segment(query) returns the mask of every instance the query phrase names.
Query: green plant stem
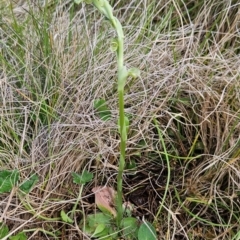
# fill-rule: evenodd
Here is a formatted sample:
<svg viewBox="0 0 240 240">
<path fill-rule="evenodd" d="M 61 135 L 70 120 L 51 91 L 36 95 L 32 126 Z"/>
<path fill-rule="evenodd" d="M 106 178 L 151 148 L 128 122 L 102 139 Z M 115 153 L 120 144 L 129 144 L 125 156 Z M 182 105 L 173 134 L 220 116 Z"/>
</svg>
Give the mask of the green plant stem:
<svg viewBox="0 0 240 240">
<path fill-rule="evenodd" d="M 124 136 L 124 131 L 126 130 L 125 121 L 124 104 L 124 95 L 123 91 L 119 91 L 119 109 L 120 127 L 120 135 L 121 139 L 120 144 L 120 154 L 123 158 L 123 162 L 124 162 L 123 166 L 119 166 L 120 171 L 121 170 L 125 170 L 121 168 L 123 167 L 124 168 L 125 161 L 125 157 L 126 141 L 126 136 Z"/>
<path fill-rule="evenodd" d="M 127 76 L 121 76 L 120 71 L 124 71 L 123 58 L 123 36 L 122 27 L 120 30 L 116 29 L 118 34 L 118 48 L 117 52 L 118 66 L 118 85 L 119 83 L 118 91 L 119 109 L 120 131 L 120 135 L 121 139 L 120 144 L 120 156 L 118 173 L 117 178 L 117 204 L 116 202 L 117 208 L 117 226 L 119 227 L 121 223 L 122 217 L 123 219 L 122 198 L 122 183 L 123 173 L 125 166 L 125 157 L 126 143 L 127 137 L 125 121 L 124 104 L 124 87 L 126 79 Z"/>
<path fill-rule="evenodd" d="M 81 198 L 84 184 L 81 184 L 81 185 L 79 189 L 79 194 L 77 199 L 73 207 L 72 211 L 70 215 L 70 217 L 72 220 L 75 212 L 76 212 L 77 206 Z"/>
<path fill-rule="evenodd" d="M 124 106 L 124 94 L 123 90 L 118 92 L 119 94 L 119 107 L 120 127 L 120 135 L 121 139 L 120 144 L 120 156 L 118 173 L 117 178 L 117 204 L 116 202 L 117 208 L 117 224 L 119 227 L 123 216 L 122 201 L 122 181 L 123 173 L 125 165 L 125 156 L 126 142 L 126 138 L 124 138 L 124 134 L 123 133 L 125 125 L 124 123 L 125 119 Z"/>
<path fill-rule="evenodd" d="M 116 25 L 115 29 L 117 33 L 118 38 L 118 42 L 117 57 L 118 66 L 118 70 L 121 70 L 123 68 L 124 64 L 124 55 L 123 51 L 124 41 L 124 36 L 121 24 L 117 18 L 115 18 L 115 24 L 116 22 L 115 26 Z"/>
<path fill-rule="evenodd" d="M 117 212 L 116 223 L 117 221 L 117 226 L 120 227 L 121 221 L 123 217 L 122 198 L 123 193 L 122 192 L 122 185 L 123 173 L 125 166 L 125 155 L 127 136 L 126 126 L 125 122 L 124 103 L 124 88 L 128 73 L 125 67 L 124 66 L 124 55 L 123 51 L 124 41 L 124 36 L 121 24 L 118 19 L 114 17 L 110 20 L 113 27 L 116 31 L 117 33 L 118 47 L 116 53 L 117 57 L 118 69 L 118 96 L 119 106 L 120 138 L 121 138 L 120 145 L 120 155 L 118 172 L 117 179 L 117 197 L 116 204 Z"/>
<path fill-rule="evenodd" d="M 123 54 L 124 46 L 124 36 L 122 26 L 118 19 L 113 16 L 112 8 L 107 0 L 94 0 L 90 1 L 86 1 L 84 2 L 92 3 L 109 21 L 111 25 L 115 30 L 117 34 L 117 47 L 116 51 L 118 70 L 118 85 L 119 115 L 120 129 L 119 127 L 121 141 L 120 142 L 120 153 L 119 166 L 117 178 L 117 198 L 116 203 L 117 213 L 116 222 L 118 227 L 120 227 L 121 221 L 123 217 L 122 200 L 122 185 L 123 173 L 125 165 L 125 155 L 127 136 L 127 131 L 125 119 L 124 106 L 124 89 L 125 83 L 129 73 L 124 65 L 124 52 Z"/>
</svg>

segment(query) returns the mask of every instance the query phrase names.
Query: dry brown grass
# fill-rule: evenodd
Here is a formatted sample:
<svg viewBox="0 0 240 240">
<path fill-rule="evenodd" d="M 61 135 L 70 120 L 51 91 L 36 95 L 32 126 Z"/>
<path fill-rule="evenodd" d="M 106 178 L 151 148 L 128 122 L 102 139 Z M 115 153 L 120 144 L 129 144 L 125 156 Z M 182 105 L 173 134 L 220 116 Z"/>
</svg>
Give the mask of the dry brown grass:
<svg viewBox="0 0 240 240">
<path fill-rule="evenodd" d="M 172 10 L 170 1 L 153 5 L 148 3 L 133 1 L 129 4 L 119 0 L 116 4 L 116 12 L 120 17 L 126 33 L 126 58 L 128 66 L 138 66 L 143 73 L 138 81 L 130 79 L 126 87 L 126 111 L 131 117 L 131 122 L 127 152 L 127 161 L 135 161 L 138 167 L 134 175 L 127 169 L 124 176 L 124 198 L 138 204 L 135 215 L 154 220 L 165 191 L 167 195 L 157 222 L 159 239 L 236 239 L 239 232 L 240 142 L 240 85 L 239 6 L 236 0 L 225 4 L 211 1 L 206 5 L 199 3 L 195 11 L 185 12 L 189 4 L 176 3 Z M 51 8 L 48 19 L 49 55 L 45 55 L 43 41 L 44 36 L 40 36 L 29 14 L 19 10 L 23 28 L 20 34 L 16 34 L 10 13 L 5 10 L 1 22 L 2 28 L 1 32 L 0 101 L 1 106 L 0 161 L 1 169 L 19 169 L 22 181 L 34 173 L 39 174 L 40 180 L 30 194 L 21 201 L 15 192 L 0 195 L 2 219 L 13 233 L 22 230 L 41 228 L 51 232 L 60 231 L 59 239 L 85 239 L 78 225 L 84 210 L 85 214 L 95 211 L 91 188 L 97 185 L 109 185 L 115 187 L 119 153 L 119 137 L 117 131 L 117 97 L 115 82 L 116 67 L 114 54 L 109 51 L 109 39 L 113 34 L 89 5 L 76 11 L 73 19 L 69 18 L 70 4 L 60 4 Z M 94 173 L 94 181 L 85 187 L 81 203 L 73 225 L 63 223 L 59 217 L 60 210 L 70 211 L 78 196 L 78 187 L 72 183 L 71 172 L 81 172 L 84 168 Z M 93 108 L 93 101 L 98 98 L 105 98 L 112 112 L 112 119 L 106 123 L 100 120 Z M 168 176 L 166 158 L 153 119 L 158 121 L 170 159 L 171 175 Z M 45 20 L 41 15 L 44 10 L 35 4 L 30 13 L 35 13 L 35 19 L 41 29 Z M 37 230 L 29 233 L 29 239 L 53 239 Z M 155 17 L 172 11 L 169 20 L 165 23 Z M 71 41 L 67 41 L 71 29 Z M 169 178 L 169 188 L 165 188 Z M 49 218 L 45 220 L 38 215 Z"/>
</svg>

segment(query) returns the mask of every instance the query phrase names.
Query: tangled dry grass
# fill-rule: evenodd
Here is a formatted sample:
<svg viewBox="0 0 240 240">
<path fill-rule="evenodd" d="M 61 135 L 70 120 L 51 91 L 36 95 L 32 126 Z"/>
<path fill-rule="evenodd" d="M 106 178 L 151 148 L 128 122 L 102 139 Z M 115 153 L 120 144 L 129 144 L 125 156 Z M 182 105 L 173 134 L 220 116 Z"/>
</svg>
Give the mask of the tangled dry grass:
<svg viewBox="0 0 240 240">
<path fill-rule="evenodd" d="M 195 3 L 188 1 L 184 4 L 180 1 L 114 1 L 117 16 L 121 19 L 125 31 L 126 39 L 125 57 L 129 67 L 136 66 L 141 69 L 141 78 L 137 80 L 129 79 L 126 88 L 126 111 L 131 119 L 131 123 L 127 148 L 127 161 L 135 161 L 137 165 L 135 171 L 126 170 L 124 176 L 124 198 L 136 204 L 135 215 L 157 221 L 159 239 L 239 239 L 240 185 L 240 53 L 239 4 L 235 1 L 224 2 L 212 1 Z M 119 153 L 119 137 L 117 133 L 117 95 L 115 81 L 116 70 L 115 57 L 109 50 L 109 40 L 114 34 L 91 6 L 73 6 L 70 1 L 66 3 L 52 1 L 52 5 L 42 5 L 38 3 L 13 6 L 13 15 L 9 8 L 2 8 L 1 28 L 0 107 L 1 128 L 0 137 L 0 169 L 19 169 L 22 180 L 36 172 L 40 178 L 38 183 L 25 199 L 20 199 L 15 192 L 0 195 L 1 220 L 7 224 L 13 234 L 21 230 L 37 229 L 29 233 L 29 239 L 53 239 L 45 234 L 40 229 L 58 234 L 59 239 L 86 239 L 78 225 L 83 215 L 95 211 L 91 189 L 98 185 L 107 185 L 115 187 Z M 79 210 L 73 225 L 63 223 L 59 217 L 60 210 L 70 210 L 77 198 L 79 188 L 72 183 L 71 172 L 81 172 L 84 168 L 94 173 L 94 181 L 85 187 Z M 100 119 L 94 110 L 93 103 L 96 98 L 105 98 L 113 116 L 110 121 L 105 122 Z M 170 165 L 169 169 L 154 119 L 161 130 L 167 151 Z M 162 210 L 158 213 L 161 202 Z"/>
</svg>

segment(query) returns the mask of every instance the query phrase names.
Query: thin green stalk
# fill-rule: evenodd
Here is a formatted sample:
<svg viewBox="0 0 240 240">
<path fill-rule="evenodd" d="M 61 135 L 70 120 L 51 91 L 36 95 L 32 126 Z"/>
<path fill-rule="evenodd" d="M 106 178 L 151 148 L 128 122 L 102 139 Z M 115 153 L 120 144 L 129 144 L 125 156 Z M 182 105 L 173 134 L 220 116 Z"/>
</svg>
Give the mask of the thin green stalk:
<svg viewBox="0 0 240 240">
<path fill-rule="evenodd" d="M 124 89 L 127 78 L 130 74 L 134 79 L 139 75 L 139 71 L 137 69 L 133 69 L 127 70 L 126 66 L 124 66 L 124 52 L 123 54 L 124 46 L 124 36 L 122 26 L 118 19 L 115 16 L 114 18 L 112 8 L 107 0 L 85 0 L 86 3 L 90 3 L 94 5 L 108 20 L 113 28 L 114 28 L 117 34 L 117 39 L 113 40 L 112 45 L 113 43 L 113 50 L 116 51 L 118 70 L 118 90 L 119 112 L 119 129 L 121 141 L 120 142 L 120 155 L 118 172 L 117 179 L 117 198 L 116 203 L 117 213 L 116 222 L 118 227 L 120 227 L 121 221 L 123 217 L 122 200 L 122 191 L 123 173 L 125 166 L 125 158 L 126 144 L 127 138 L 128 120 L 124 112 Z M 81 2 L 84 0 L 75 0 L 76 4 Z"/>
<path fill-rule="evenodd" d="M 126 129 L 124 122 L 125 121 L 124 104 L 124 92 L 123 90 L 118 92 L 119 94 L 119 107 L 120 127 L 120 135 L 121 139 L 120 144 L 120 156 L 118 173 L 117 178 L 117 204 L 116 202 L 117 208 L 117 224 L 119 227 L 123 216 L 122 201 L 122 178 L 125 165 L 125 155 L 126 143 L 126 139 L 124 139 L 124 135 L 123 133 Z M 124 128 L 125 126 L 125 130 Z"/>
<path fill-rule="evenodd" d="M 73 207 L 72 211 L 70 215 L 70 218 L 73 219 L 73 217 L 76 211 L 78 205 L 82 196 L 82 193 L 84 184 L 81 184 L 79 190 L 78 198 L 77 199 Z"/>
<path fill-rule="evenodd" d="M 120 147 L 120 153 L 119 166 L 117 178 L 117 198 L 116 202 L 117 214 L 116 220 L 118 228 L 123 217 L 122 200 L 122 183 L 123 173 L 125 165 L 125 154 L 127 137 L 127 133 L 125 120 L 124 105 L 124 88 L 126 80 L 128 75 L 128 71 L 124 65 L 124 55 L 123 51 L 124 41 L 123 42 L 124 36 L 121 24 L 118 19 L 113 16 L 112 9 L 108 1 L 104 0 L 93 0 L 92 2 L 95 6 L 110 22 L 112 26 L 117 32 L 117 38 L 115 41 L 116 47 L 116 51 L 118 67 L 118 88 L 119 108 L 120 138 L 121 136 Z"/>
</svg>

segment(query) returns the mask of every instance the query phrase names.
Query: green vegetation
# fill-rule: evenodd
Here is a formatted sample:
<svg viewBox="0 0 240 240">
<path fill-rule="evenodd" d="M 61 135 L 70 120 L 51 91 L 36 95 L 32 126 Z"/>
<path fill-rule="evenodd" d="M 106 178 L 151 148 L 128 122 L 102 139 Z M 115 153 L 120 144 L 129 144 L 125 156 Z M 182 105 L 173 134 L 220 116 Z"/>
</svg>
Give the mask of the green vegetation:
<svg viewBox="0 0 240 240">
<path fill-rule="evenodd" d="M 141 0 L 137 1 L 93 0 L 78 4 L 73 1 L 52 0 L 46 1 L 20 1 L 2 0 L 0 4 L 0 200 L 0 239 L 119 239 L 157 239 L 183 239 L 240 239 L 240 204 L 239 200 L 240 164 L 240 58 L 240 22 L 238 1 L 169 1 Z M 108 205 L 99 200 L 103 190 L 107 190 Z"/>
</svg>

